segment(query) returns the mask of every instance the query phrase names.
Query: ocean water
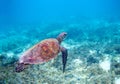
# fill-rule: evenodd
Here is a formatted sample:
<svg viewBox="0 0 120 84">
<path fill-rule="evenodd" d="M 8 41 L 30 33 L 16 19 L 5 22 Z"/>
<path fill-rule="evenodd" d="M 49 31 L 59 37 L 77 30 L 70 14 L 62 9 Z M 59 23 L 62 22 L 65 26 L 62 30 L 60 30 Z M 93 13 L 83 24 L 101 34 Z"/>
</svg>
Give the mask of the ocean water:
<svg viewBox="0 0 120 84">
<path fill-rule="evenodd" d="M 119 7 L 120 1 L 118 0 L 5 0 L 1 0 L 0 3 L 0 84 L 120 84 L 120 5 Z M 64 47 L 68 50 L 67 62 L 66 65 L 65 72 L 62 71 L 63 67 L 62 62 L 62 53 L 60 53 L 53 59 L 49 61 L 42 64 L 34 64 L 28 65 L 26 69 L 19 73 L 14 70 L 23 53 L 33 46 L 45 39 L 50 38 L 56 38 L 61 32 L 66 32 L 67 36 L 60 45 Z"/>
</svg>

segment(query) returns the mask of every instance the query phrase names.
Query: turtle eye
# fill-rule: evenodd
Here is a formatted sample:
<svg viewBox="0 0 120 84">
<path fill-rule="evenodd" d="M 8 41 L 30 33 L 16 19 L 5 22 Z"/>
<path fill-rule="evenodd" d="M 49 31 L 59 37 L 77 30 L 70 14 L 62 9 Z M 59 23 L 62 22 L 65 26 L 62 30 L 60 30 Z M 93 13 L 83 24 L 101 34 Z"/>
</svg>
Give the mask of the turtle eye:
<svg viewBox="0 0 120 84">
<path fill-rule="evenodd" d="M 64 33 L 64 38 L 67 34 L 68 33 Z"/>
<path fill-rule="evenodd" d="M 64 39 L 67 35 L 66 31 L 65 33 L 64 31 L 62 39 L 63 38 Z"/>
</svg>

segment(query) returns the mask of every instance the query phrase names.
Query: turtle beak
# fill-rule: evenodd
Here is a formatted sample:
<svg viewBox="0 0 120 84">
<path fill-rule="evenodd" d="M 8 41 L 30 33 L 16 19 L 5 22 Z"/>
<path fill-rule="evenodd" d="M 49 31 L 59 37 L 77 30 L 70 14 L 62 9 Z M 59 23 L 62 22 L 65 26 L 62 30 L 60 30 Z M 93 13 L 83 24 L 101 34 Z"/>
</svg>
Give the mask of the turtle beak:
<svg viewBox="0 0 120 84">
<path fill-rule="evenodd" d="M 63 34 L 62 39 L 64 40 L 67 35 L 66 31 L 65 33 L 64 31 Z"/>
</svg>

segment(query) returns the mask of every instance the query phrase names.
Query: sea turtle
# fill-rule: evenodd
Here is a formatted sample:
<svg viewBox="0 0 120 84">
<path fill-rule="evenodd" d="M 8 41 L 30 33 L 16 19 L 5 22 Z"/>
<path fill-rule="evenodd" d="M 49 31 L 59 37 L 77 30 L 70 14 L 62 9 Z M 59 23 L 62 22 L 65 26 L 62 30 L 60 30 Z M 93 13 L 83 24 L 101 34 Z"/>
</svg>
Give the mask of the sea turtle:
<svg viewBox="0 0 120 84">
<path fill-rule="evenodd" d="M 51 38 L 43 40 L 39 43 L 35 45 L 31 48 L 27 50 L 27 51 L 22 54 L 22 56 L 20 56 L 19 60 L 16 67 L 15 66 L 15 71 L 18 72 L 19 72 L 23 71 L 26 67 L 26 65 L 35 64 L 39 64 L 44 63 L 56 57 L 61 50 L 62 54 L 62 58 L 63 68 L 63 72 L 65 71 L 66 61 L 67 63 L 67 58 L 68 52 L 67 54 L 67 49 L 61 46 L 60 45 L 63 40 L 66 36 L 68 34 L 65 32 L 60 33 L 57 37 L 58 38 Z"/>
</svg>

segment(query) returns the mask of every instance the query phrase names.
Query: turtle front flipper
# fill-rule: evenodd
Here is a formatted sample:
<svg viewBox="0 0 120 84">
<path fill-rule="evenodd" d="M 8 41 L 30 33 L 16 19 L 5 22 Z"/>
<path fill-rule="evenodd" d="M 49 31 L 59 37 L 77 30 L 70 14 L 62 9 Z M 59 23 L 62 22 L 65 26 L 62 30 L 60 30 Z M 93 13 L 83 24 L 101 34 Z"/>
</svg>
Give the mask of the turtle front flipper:
<svg viewBox="0 0 120 84">
<path fill-rule="evenodd" d="M 68 52 L 66 48 L 62 47 L 61 46 L 62 58 L 63 68 L 63 72 L 65 72 L 65 69 L 67 61 Z"/>
<path fill-rule="evenodd" d="M 25 68 L 25 64 L 23 63 L 18 63 L 18 64 L 15 68 L 15 72 L 20 72 L 24 70 Z"/>
</svg>

